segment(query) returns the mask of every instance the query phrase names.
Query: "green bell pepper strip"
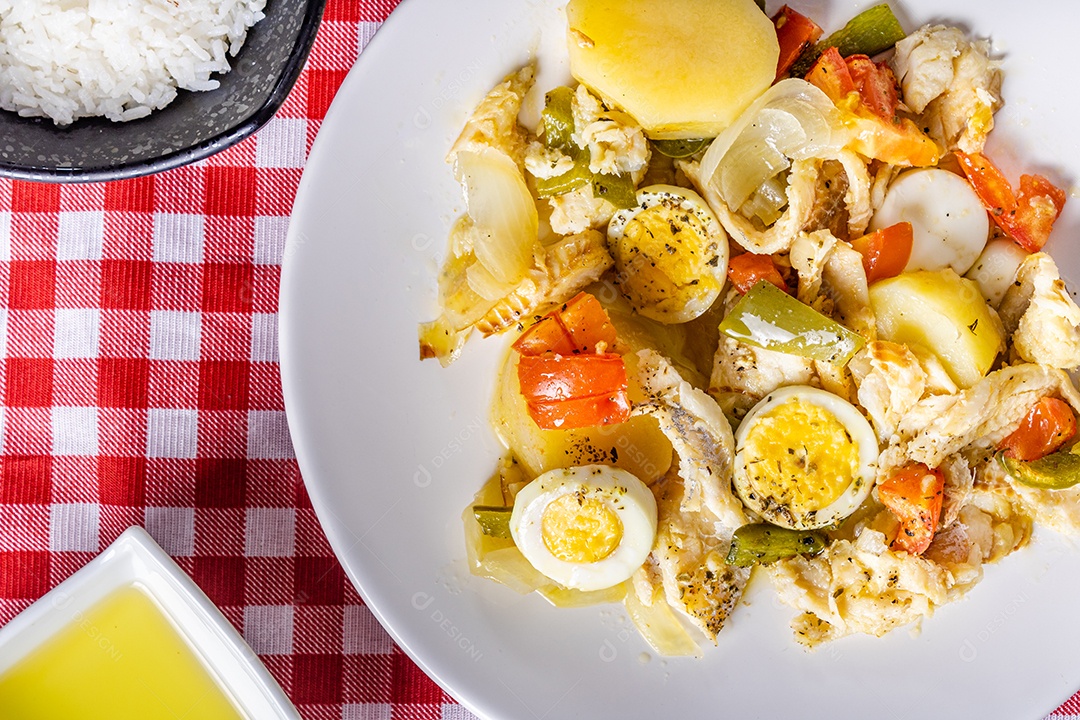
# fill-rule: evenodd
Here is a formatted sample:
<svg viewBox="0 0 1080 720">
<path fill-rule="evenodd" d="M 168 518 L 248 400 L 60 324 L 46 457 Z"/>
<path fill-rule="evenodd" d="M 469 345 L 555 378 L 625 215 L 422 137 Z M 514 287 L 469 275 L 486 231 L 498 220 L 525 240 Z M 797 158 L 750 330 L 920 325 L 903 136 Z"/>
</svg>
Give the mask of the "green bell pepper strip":
<svg viewBox="0 0 1080 720">
<path fill-rule="evenodd" d="M 511 538 L 510 523 L 512 508 L 508 507 L 476 505 L 473 508 L 473 513 L 484 535 L 500 538 Z"/>
<path fill-rule="evenodd" d="M 675 159 L 679 159 L 689 157 L 699 152 L 707 147 L 710 143 L 712 139 L 706 138 L 693 139 L 652 140 L 652 145 L 656 151 L 665 156 Z"/>
<path fill-rule="evenodd" d="M 574 130 L 574 121 L 572 109 L 572 100 L 574 96 L 574 92 L 570 87 L 560 86 L 548 92 L 545 96 L 545 107 L 541 114 L 544 130 L 544 140 L 546 145 L 552 148 L 565 149 L 572 145 L 572 134 Z"/>
<path fill-rule="evenodd" d="M 565 173 L 549 178 L 535 178 L 535 184 L 538 197 L 547 198 L 563 194 L 584 186 L 592 181 L 593 175 L 589 167 L 590 161 L 590 154 L 587 148 L 583 150 L 572 145 L 566 149 L 574 161 L 573 167 Z"/>
<path fill-rule="evenodd" d="M 574 161 L 573 167 L 563 174 L 550 178 L 536 178 L 535 183 L 538 196 L 542 198 L 554 197 L 579 188 L 591 182 L 594 196 L 606 199 L 619 209 L 629 209 L 636 205 L 636 193 L 633 181 L 629 174 L 617 174 L 593 173 L 590 169 L 590 154 L 588 148 L 582 149 L 572 145 L 565 149 Z"/>
<path fill-rule="evenodd" d="M 749 567 L 759 564 L 767 564 L 789 557 L 802 554 L 816 555 L 824 550 L 829 540 L 822 532 L 792 530 L 771 525 L 767 523 L 756 523 L 742 526 L 734 532 L 731 545 L 726 558 L 728 564 L 737 567 Z"/>
<path fill-rule="evenodd" d="M 904 31 L 888 4 L 879 4 L 866 10 L 852 18 L 845 26 L 806 50 L 791 67 L 790 72 L 791 77 L 803 77 L 822 53 L 830 47 L 836 47 L 842 57 L 860 54 L 872 57 L 892 47 L 906 36 Z"/>
<path fill-rule="evenodd" d="M 549 198 L 573 191 L 591 182 L 594 196 L 606 199 L 619 209 L 628 209 L 636 206 L 636 193 L 633 181 L 629 174 L 616 174 L 595 173 L 590 170 L 591 157 L 588 148 L 581 148 L 573 141 L 574 121 L 572 108 L 574 92 L 571 88 L 563 86 L 549 91 L 545 97 L 545 107 L 542 113 L 545 144 L 550 148 L 557 149 L 569 155 L 574 161 L 573 167 L 563 174 L 550 178 L 535 178 L 538 197 Z"/>
<path fill-rule="evenodd" d="M 636 192 L 632 178 L 628 173 L 614 175 L 602 173 L 594 173 L 592 179 L 594 196 L 606 199 L 619 209 L 629 209 L 635 207 L 637 203 Z"/>
<path fill-rule="evenodd" d="M 1028 462 L 1022 461 L 1008 456 L 1003 453 L 998 454 L 998 460 L 1011 477 L 1019 483 L 1034 488 L 1056 490 L 1066 489 L 1080 483 L 1080 456 L 1068 450 L 1062 450 L 1047 455 L 1040 459 Z"/>
<path fill-rule="evenodd" d="M 843 366 L 865 345 L 865 340 L 857 334 L 794 298 L 767 281 L 760 281 L 743 296 L 720 324 L 719 330 L 730 338 L 761 348 L 810 358 Z"/>
</svg>

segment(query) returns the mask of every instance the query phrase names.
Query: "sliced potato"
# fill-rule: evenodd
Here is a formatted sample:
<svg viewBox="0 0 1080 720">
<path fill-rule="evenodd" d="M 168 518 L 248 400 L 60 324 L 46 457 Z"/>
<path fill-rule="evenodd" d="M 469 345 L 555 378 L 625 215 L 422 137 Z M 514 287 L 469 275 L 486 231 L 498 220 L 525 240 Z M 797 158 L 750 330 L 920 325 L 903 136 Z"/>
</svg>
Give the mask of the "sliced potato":
<svg viewBox="0 0 1080 720">
<path fill-rule="evenodd" d="M 503 441 L 529 475 L 536 476 L 551 469 L 593 464 L 606 464 L 626 470 L 647 483 L 652 483 L 667 471 L 672 461 L 672 447 L 654 418 L 647 416 L 632 417 L 627 422 L 604 427 L 563 430 L 546 430 L 539 428 L 528 414 L 526 403 L 519 389 L 517 374 L 518 353 L 511 351 L 503 368 L 493 411 L 493 424 Z"/>
<path fill-rule="evenodd" d="M 935 354 L 958 386 L 968 389 L 985 376 L 1004 347 L 1004 330 L 996 313 L 991 310 L 975 282 L 960 277 L 951 269 L 907 273 L 875 283 L 869 290 L 871 304 L 877 320 L 878 339 L 899 343 L 920 345 Z"/>
<path fill-rule="evenodd" d="M 567 6 L 570 63 L 573 76 L 600 95 L 607 102 L 623 109 L 636 119 L 651 138 L 666 139 L 715 137 L 775 80 L 779 50 L 773 23 L 752 0 L 570 0 Z"/>
</svg>

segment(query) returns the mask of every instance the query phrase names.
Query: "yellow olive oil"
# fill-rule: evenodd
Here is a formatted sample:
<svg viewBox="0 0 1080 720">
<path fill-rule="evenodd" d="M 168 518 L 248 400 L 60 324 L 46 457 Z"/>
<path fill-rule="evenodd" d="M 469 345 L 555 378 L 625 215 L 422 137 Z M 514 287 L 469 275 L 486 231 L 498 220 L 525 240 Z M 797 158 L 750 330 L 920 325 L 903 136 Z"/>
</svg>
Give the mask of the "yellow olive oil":
<svg viewBox="0 0 1080 720">
<path fill-rule="evenodd" d="M 147 592 L 134 585 L 113 592 L 84 612 L 77 613 L 69 624 L 0 676 L 0 718 L 11 720 L 173 720 L 184 718 L 204 720 L 244 720 L 241 713 Z"/>
</svg>

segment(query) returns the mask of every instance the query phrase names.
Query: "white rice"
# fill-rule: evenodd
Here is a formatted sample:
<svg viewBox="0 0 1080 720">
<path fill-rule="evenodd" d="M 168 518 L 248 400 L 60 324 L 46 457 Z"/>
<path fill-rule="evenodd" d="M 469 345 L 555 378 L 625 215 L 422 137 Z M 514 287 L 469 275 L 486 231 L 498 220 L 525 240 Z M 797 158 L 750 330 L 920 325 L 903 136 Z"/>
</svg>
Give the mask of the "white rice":
<svg viewBox="0 0 1080 720">
<path fill-rule="evenodd" d="M 115 121 L 127 121 L 145 116 L 171 103 L 179 88 L 198 91 L 216 89 L 220 82 L 210 76 L 230 71 L 228 57 L 236 55 L 246 38 L 248 29 L 262 18 L 266 0 L 0 0 L 0 108 L 31 117 L 49 117 L 58 125 L 67 125 L 81 117 L 103 116 Z"/>
</svg>

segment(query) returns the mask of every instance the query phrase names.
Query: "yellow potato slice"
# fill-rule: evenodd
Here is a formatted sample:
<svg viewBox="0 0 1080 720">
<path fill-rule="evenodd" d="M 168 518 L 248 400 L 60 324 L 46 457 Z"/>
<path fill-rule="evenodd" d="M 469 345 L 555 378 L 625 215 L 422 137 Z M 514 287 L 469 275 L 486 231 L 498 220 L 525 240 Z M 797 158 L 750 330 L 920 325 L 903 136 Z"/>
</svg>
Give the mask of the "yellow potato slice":
<svg viewBox="0 0 1080 720">
<path fill-rule="evenodd" d="M 567 6 L 571 71 L 576 79 L 601 96 L 608 103 L 620 107 L 636 119 L 651 138 L 662 139 L 715 137 L 775 80 L 779 50 L 773 23 L 752 0 L 570 0 Z"/>
<path fill-rule="evenodd" d="M 870 287 L 870 300 L 877 322 L 878 339 L 899 343 L 920 345 L 937 355 L 952 378 L 962 388 L 969 388 L 984 377 L 1004 347 L 1004 333 L 1000 319 L 989 307 L 975 282 L 959 277 L 951 268 L 939 271 L 924 271 L 902 274 L 896 277 L 880 281 Z"/>
</svg>

